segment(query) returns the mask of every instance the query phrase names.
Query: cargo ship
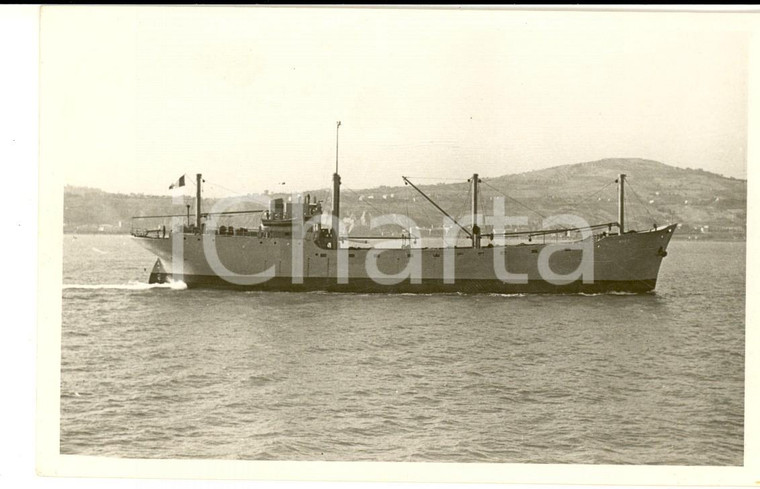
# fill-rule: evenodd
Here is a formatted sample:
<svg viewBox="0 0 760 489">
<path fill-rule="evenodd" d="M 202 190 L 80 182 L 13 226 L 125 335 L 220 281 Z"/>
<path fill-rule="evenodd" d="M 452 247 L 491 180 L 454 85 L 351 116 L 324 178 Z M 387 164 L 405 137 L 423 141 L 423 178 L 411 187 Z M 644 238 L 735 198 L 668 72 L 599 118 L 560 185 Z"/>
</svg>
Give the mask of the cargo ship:
<svg viewBox="0 0 760 489">
<path fill-rule="evenodd" d="M 136 221 L 150 217 L 175 218 L 175 225 L 153 229 L 133 225 L 133 238 L 158 257 L 148 279 L 152 283 L 183 282 L 190 288 L 221 288 L 281 291 L 317 291 L 371 293 L 597 293 L 616 292 L 647 293 L 655 289 L 661 264 L 677 224 L 657 226 L 644 230 L 628 230 L 625 225 L 625 173 L 617 177 L 618 213 L 617 222 L 510 232 L 494 224 L 487 233 L 480 229 L 487 219 L 478 210 L 479 175 L 470 177 L 471 211 L 466 223 L 454 218 L 405 176 L 403 180 L 443 214 L 458 236 L 441 246 L 425 247 L 424 242 L 410 227 L 396 237 L 352 236 L 342 228 L 340 204 L 341 177 L 338 172 L 336 141 L 336 168 L 332 178 L 332 209 L 328 212 L 308 195 L 302 202 L 286 202 L 280 198 L 270 200 L 268 208 L 245 211 L 203 212 L 201 195 L 202 175 L 196 175 L 195 217 L 191 222 L 189 207 L 186 216 L 135 216 Z M 260 225 L 255 229 L 217 225 L 218 216 L 244 212 L 261 213 Z M 386 248 L 353 246 L 357 241 L 387 243 L 396 238 L 396 246 Z"/>
</svg>

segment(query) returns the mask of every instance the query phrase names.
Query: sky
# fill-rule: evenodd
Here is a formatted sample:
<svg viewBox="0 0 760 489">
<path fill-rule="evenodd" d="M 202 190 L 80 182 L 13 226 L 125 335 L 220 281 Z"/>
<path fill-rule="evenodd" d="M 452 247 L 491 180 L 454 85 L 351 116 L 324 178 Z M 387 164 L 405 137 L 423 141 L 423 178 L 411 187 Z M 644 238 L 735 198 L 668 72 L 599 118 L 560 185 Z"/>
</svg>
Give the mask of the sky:
<svg viewBox="0 0 760 489">
<path fill-rule="evenodd" d="M 164 194 L 181 174 L 203 173 L 210 195 L 282 190 L 295 191 L 329 187 L 336 157 L 336 122 L 340 120 L 339 163 L 344 187 L 356 189 L 402 184 L 401 175 L 463 180 L 475 173 L 488 177 L 604 158 L 639 157 L 746 179 L 749 30 L 733 16 L 704 14 L 503 11 L 499 10 L 415 9 L 258 8 L 44 7 L 41 22 L 41 159 L 61 171 L 66 184 L 95 187 L 114 192 Z"/>
</svg>

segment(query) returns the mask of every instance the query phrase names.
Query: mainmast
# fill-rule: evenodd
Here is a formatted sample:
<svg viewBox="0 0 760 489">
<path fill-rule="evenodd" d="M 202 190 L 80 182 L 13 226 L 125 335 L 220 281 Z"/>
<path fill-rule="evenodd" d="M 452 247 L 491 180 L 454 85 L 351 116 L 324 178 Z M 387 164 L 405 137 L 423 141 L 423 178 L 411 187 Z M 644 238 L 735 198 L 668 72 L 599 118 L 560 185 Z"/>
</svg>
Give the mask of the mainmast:
<svg viewBox="0 0 760 489">
<path fill-rule="evenodd" d="M 336 219 L 339 219 L 340 213 L 340 188 L 341 180 L 338 172 L 339 144 L 339 128 L 342 124 L 338 120 L 336 130 L 336 161 L 335 172 L 333 175 L 333 214 Z M 337 231 L 337 226 L 333 226 L 336 233 Z"/>
<path fill-rule="evenodd" d="M 341 124 L 338 120 L 336 130 L 336 163 L 335 172 L 333 175 L 333 204 L 332 215 L 333 213 L 332 221 L 333 247 L 337 249 L 339 241 L 338 236 L 339 232 L 340 202 L 340 191 L 341 179 L 338 172 L 339 140 L 339 129 Z"/>
<path fill-rule="evenodd" d="M 472 248 L 481 248 L 481 231 L 478 225 L 478 185 L 480 181 L 477 173 L 473 175 L 470 181 L 472 184 L 472 206 L 471 204 L 472 212 Z"/>
<path fill-rule="evenodd" d="M 619 234 L 622 235 L 625 231 L 625 202 L 624 204 L 625 197 L 625 193 L 624 184 L 626 176 L 625 174 L 619 174 L 617 182 L 618 182 L 618 220 Z"/>
</svg>

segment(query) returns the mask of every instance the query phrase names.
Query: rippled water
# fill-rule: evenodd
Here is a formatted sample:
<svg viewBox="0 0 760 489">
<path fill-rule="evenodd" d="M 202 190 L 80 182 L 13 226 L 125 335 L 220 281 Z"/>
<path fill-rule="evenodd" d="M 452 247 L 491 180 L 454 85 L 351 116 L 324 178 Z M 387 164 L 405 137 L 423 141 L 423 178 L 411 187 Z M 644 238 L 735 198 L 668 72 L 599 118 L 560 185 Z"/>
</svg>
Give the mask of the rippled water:
<svg viewBox="0 0 760 489">
<path fill-rule="evenodd" d="M 545 296 L 453 295 L 381 295 L 207 291 L 145 285 L 154 258 L 126 236 L 69 236 L 64 236 L 64 270 L 61 393 L 61 453 L 146 458 L 212 458 L 272 460 L 344 460 L 543 463 L 742 465 L 743 461 L 745 243 L 672 242 L 654 295 Z"/>
</svg>

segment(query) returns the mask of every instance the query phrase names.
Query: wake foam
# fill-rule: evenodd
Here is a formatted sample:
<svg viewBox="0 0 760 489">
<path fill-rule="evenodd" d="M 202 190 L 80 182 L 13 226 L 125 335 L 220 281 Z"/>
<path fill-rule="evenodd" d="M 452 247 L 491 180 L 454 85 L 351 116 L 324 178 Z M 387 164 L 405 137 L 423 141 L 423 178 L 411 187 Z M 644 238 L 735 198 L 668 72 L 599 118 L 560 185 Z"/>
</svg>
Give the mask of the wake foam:
<svg viewBox="0 0 760 489">
<path fill-rule="evenodd" d="M 577 295 L 590 297 L 603 296 L 637 296 L 645 294 L 635 292 L 617 291 L 607 291 L 605 292 L 589 293 L 585 293 L 581 292 L 576 294 Z"/>
<path fill-rule="evenodd" d="M 187 286 L 186 283 L 179 281 L 161 284 L 151 284 L 140 282 L 132 282 L 125 284 L 64 284 L 62 289 L 104 290 L 108 289 L 115 290 L 133 290 L 138 291 L 142 290 L 159 289 L 186 290 Z"/>
</svg>

